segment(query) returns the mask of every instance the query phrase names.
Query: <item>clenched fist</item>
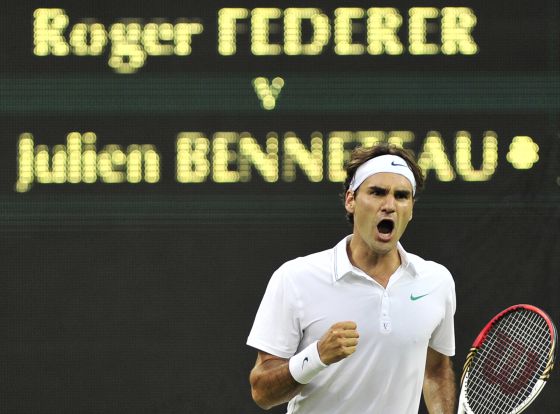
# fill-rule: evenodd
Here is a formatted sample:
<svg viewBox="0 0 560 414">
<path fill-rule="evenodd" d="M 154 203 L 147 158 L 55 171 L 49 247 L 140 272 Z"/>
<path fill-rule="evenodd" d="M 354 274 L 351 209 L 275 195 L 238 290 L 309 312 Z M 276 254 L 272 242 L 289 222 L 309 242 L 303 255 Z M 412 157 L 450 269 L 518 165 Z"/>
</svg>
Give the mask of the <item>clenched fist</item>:
<svg viewBox="0 0 560 414">
<path fill-rule="evenodd" d="M 336 323 L 330 327 L 328 331 L 322 336 L 318 343 L 318 349 L 320 358 L 323 363 L 329 365 L 339 361 L 347 357 L 355 352 L 358 342 L 359 335 L 356 323 L 351 321 L 345 321 Z"/>
</svg>

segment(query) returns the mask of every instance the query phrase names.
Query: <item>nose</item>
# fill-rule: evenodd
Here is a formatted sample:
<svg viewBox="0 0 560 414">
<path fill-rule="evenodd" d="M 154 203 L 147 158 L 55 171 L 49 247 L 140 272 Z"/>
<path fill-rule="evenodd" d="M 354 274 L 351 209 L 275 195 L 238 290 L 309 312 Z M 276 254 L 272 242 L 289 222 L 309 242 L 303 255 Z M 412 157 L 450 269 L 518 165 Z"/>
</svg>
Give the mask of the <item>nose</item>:
<svg viewBox="0 0 560 414">
<path fill-rule="evenodd" d="M 381 210 L 385 213 L 392 213 L 396 211 L 395 201 L 395 197 L 393 195 L 389 194 L 384 198 L 383 203 Z"/>
</svg>

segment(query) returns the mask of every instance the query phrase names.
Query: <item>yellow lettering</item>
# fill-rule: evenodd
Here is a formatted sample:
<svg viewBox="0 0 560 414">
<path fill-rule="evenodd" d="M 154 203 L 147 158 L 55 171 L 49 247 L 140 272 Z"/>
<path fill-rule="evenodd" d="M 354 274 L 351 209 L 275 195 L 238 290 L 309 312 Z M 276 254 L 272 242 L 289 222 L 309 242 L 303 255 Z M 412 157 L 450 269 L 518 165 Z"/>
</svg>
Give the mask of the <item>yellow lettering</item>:
<svg viewBox="0 0 560 414">
<path fill-rule="evenodd" d="M 130 183 L 138 183 L 143 180 L 148 183 L 153 184 L 159 182 L 160 176 L 160 158 L 154 147 L 151 145 L 138 145 L 134 144 L 127 147 L 126 160 L 126 181 Z"/>
<path fill-rule="evenodd" d="M 354 8 L 339 8 L 335 10 L 335 34 L 334 38 L 335 44 L 335 53 L 339 55 L 362 55 L 365 51 L 365 46 L 359 44 L 353 43 L 352 35 L 353 33 L 353 27 L 352 20 L 364 18 L 366 12 L 360 8 L 352 7 Z"/>
<path fill-rule="evenodd" d="M 26 192 L 30 189 L 35 177 L 34 168 L 34 136 L 30 133 L 22 133 L 19 138 L 18 143 L 18 174 L 15 188 L 16 192 Z"/>
<path fill-rule="evenodd" d="M 47 145 L 40 145 L 36 147 L 35 154 L 35 164 L 34 168 L 37 182 L 43 184 L 58 183 L 58 184 L 66 182 L 66 169 L 67 155 L 65 146 L 59 145 L 54 146 L 52 153 L 52 160 Z"/>
<path fill-rule="evenodd" d="M 251 180 L 251 165 L 254 165 L 266 182 L 277 182 L 279 166 L 278 159 L 278 136 L 274 133 L 268 133 L 266 143 L 266 152 L 263 151 L 256 140 L 248 133 L 242 133 L 239 143 L 239 167 L 240 181 L 246 182 Z"/>
<path fill-rule="evenodd" d="M 37 182 L 42 183 L 47 183 L 47 184 L 52 182 L 52 173 L 50 167 L 50 156 L 48 147 L 45 145 L 38 145 L 35 149 L 35 161 L 34 165 L 35 175 Z"/>
<path fill-rule="evenodd" d="M 64 10 L 56 8 L 51 9 L 43 8 L 39 8 L 34 11 L 34 54 L 38 56 L 46 56 L 51 54 L 57 56 L 64 56 L 68 55 L 70 49 L 68 44 L 63 36 L 63 32 L 69 24 L 69 19 Z"/>
<path fill-rule="evenodd" d="M 97 162 L 98 164 L 98 170 L 101 181 L 105 183 L 122 183 L 126 181 L 126 156 L 119 145 L 110 144 L 104 147 L 99 153 Z"/>
<path fill-rule="evenodd" d="M 310 150 L 307 150 L 301 140 L 292 132 L 286 132 L 284 139 L 283 181 L 291 182 L 296 179 L 296 163 L 301 168 L 311 182 L 320 182 L 323 178 L 323 142 L 321 134 L 317 132 L 313 133 L 311 141 Z"/>
<path fill-rule="evenodd" d="M 103 25 L 98 23 L 89 24 L 83 23 L 77 23 L 72 29 L 70 33 L 69 40 L 73 53 L 79 56 L 97 56 L 102 53 L 108 41 L 107 34 Z"/>
<path fill-rule="evenodd" d="M 345 163 L 349 161 L 351 151 L 346 149 L 345 146 L 353 141 L 353 134 L 349 131 L 334 131 L 329 134 L 328 147 L 328 157 L 327 161 L 328 169 L 328 177 L 330 182 L 342 182 L 346 179 Z"/>
<path fill-rule="evenodd" d="M 179 56 L 186 56 L 191 54 L 192 50 L 192 36 L 200 34 L 203 32 L 203 25 L 199 23 L 179 23 L 174 26 L 174 43 L 175 41 L 174 53 Z"/>
<path fill-rule="evenodd" d="M 126 157 L 127 158 L 126 163 L 127 163 L 126 176 L 128 183 L 139 183 L 142 179 L 142 161 L 143 155 L 139 145 L 131 145 L 128 149 Z"/>
<path fill-rule="evenodd" d="M 173 42 L 174 38 L 174 28 L 172 24 L 168 23 L 156 24 L 158 23 L 149 23 L 144 26 L 142 33 L 142 42 L 147 55 L 159 56 L 166 55 L 172 55 L 174 52 L 174 45 L 169 42 Z M 168 42 L 164 44 L 160 42 Z"/>
<path fill-rule="evenodd" d="M 449 55 L 459 54 L 472 55 L 478 53 L 478 47 L 471 35 L 473 29 L 477 22 L 477 18 L 472 9 L 463 7 L 448 7 L 442 9 L 442 44 L 441 49 L 444 54 Z"/>
<path fill-rule="evenodd" d="M 277 8 L 257 8 L 252 10 L 251 25 L 251 49 L 254 55 L 279 55 L 282 51 L 282 46 L 278 44 L 269 44 L 269 21 L 272 19 L 279 19 L 282 15 L 282 11 Z"/>
<path fill-rule="evenodd" d="M 482 168 L 476 171 L 472 165 L 471 135 L 466 131 L 459 131 L 456 135 L 456 169 L 458 174 L 466 181 L 488 181 L 495 173 L 498 162 L 498 144 L 497 135 L 491 131 L 487 131 L 483 139 L 482 160 Z"/>
<path fill-rule="evenodd" d="M 123 182 L 136 183 L 143 181 L 150 183 L 157 183 L 160 178 L 160 157 L 153 145 L 133 145 L 129 146 L 126 153 L 117 145 L 108 145 L 98 154 L 96 150 L 96 135 L 92 132 L 85 132 L 83 135 L 77 132 L 70 132 L 66 138 L 66 145 L 55 145 L 52 149 L 52 156 L 47 145 L 40 145 L 34 147 L 34 139 L 32 133 L 21 133 L 18 144 L 18 177 L 15 188 L 17 192 L 25 192 L 30 190 L 32 183 L 36 181 L 41 184 L 82 183 L 90 184 L 96 182 L 99 177 L 103 183 L 119 183 Z"/>
<path fill-rule="evenodd" d="M 311 8 L 288 8 L 285 10 L 284 23 L 284 50 L 287 55 L 319 55 L 329 40 L 330 36 L 330 29 L 329 20 L 327 16 L 321 13 L 321 9 Z M 309 20 L 312 26 L 313 34 L 311 41 L 305 44 L 302 41 L 302 20 Z"/>
<path fill-rule="evenodd" d="M 92 183 L 96 182 L 98 177 L 97 172 L 97 157 L 96 142 L 97 138 L 95 133 L 91 132 L 85 132 L 82 136 L 82 181 L 85 183 Z"/>
<path fill-rule="evenodd" d="M 73 183 L 80 183 L 82 176 L 82 137 L 80 133 L 76 132 L 72 132 L 67 135 L 67 176 L 68 182 Z"/>
<path fill-rule="evenodd" d="M 421 152 L 418 158 L 418 163 L 426 177 L 430 170 L 434 170 L 437 178 L 441 181 L 448 182 L 455 180 L 455 173 L 452 168 L 451 164 L 445 150 L 444 144 L 440 134 L 435 131 L 430 131 L 428 133 Z"/>
<path fill-rule="evenodd" d="M 220 55 L 226 56 L 235 55 L 237 48 L 237 20 L 248 18 L 249 10 L 242 8 L 224 8 L 219 10 L 218 15 L 218 51 Z"/>
<path fill-rule="evenodd" d="M 356 134 L 357 140 L 361 146 L 368 148 L 372 147 L 377 144 L 385 141 L 386 134 L 382 131 L 358 131 Z"/>
<path fill-rule="evenodd" d="M 437 18 L 439 14 L 439 10 L 432 7 L 414 7 L 409 10 L 409 52 L 414 55 L 433 55 L 439 53 L 439 46 L 432 43 L 427 43 L 427 35 L 428 31 L 427 20 Z"/>
<path fill-rule="evenodd" d="M 370 55 L 380 55 L 384 53 L 391 55 L 400 55 L 403 51 L 403 46 L 398 37 L 397 33 L 401 26 L 402 22 L 402 18 L 397 9 L 391 8 L 368 8 L 367 31 L 368 46 L 367 50 Z"/>
<path fill-rule="evenodd" d="M 258 77 L 253 80 L 253 86 L 258 98 L 261 102 L 262 107 L 267 110 L 271 110 L 275 108 L 276 100 L 281 90 L 284 85 L 284 80 L 279 77 L 274 78 L 270 84 L 267 78 L 262 77 Z"/>
<path fill-rule="evenodd" d="M 387 142 L 392 145 L 394 145 L 401 148 L 405 147 L 405 144 L 413 142 L 415 137 L 413 131 L 389 131 Z"/>
<path fill-rule="evenodd" d="M 213 181 L 220 183 L 232 183 L 239 182 L 239 172 L 230 170 L 229 169 L 229 165 L 238 161 L 236 152 L 230 150 L 229 148 L 230 144 L 238 144 L 240 134 L 232 132 L 218 132 L 214 134 L 213 143 Z"/>
<path fill-rule="evenodd" d="M 206 181 L 210 171 L 210 163 L 208 159 L 208 155 L 210 150 L 210 142 L 202 133 L 196 132 L 181 132 L 178 136 L 176 147 L 177 148 L 176 165 L 176 178 L 179 183 L 200 183 Z"/>
<path fill-rule="evenodd" d="M 146 53 L 141 46 L 142 29 L 139 23 L 116 23 L 111 26 L 109 36 L 112 42 L 111 55 L 109 59 L 109 66 L 119 73 L 134 73 L 145 64 L 146 57 Z"/>
</svg>

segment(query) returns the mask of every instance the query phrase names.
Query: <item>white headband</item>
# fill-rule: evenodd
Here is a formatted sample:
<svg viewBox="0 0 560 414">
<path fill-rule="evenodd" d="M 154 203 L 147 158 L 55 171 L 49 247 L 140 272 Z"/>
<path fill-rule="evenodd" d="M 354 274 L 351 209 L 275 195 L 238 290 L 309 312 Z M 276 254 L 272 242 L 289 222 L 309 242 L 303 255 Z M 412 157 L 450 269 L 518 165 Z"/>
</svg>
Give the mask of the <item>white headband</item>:
<svg viewBox="0 0 560 414">
<path fill-rule="evenodd" d="M 413 191 L 413 196 L 415 195 L 416 187 L 416 182 L 413 173 L 404 159 L 395 155 L 387 154 L 370 159 L 359 167 L 355 173 L 350 184 L 349 189 L 354 191 L 369 177 L 375 174 L 384 172 L 402 175 L 410 181 Z"/>
</svg>

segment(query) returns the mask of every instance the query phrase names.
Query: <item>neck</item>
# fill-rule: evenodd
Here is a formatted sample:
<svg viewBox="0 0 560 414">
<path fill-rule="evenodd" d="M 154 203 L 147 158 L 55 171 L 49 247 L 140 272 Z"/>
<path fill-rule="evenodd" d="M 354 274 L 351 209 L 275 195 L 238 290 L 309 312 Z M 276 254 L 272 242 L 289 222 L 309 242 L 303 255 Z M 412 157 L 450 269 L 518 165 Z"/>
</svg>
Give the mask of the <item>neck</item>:
<svg viewBox="0 0 560 414">
<path fill-rule="evenodd" d="M 375 280 L 384 287 L 386 287 L 392 274 L 396 271 L 401 264 L 401 258 L 396 247 L 388 252 L 377 252 L 359 242 L 358 237 L 353 237 L 347 247 L 347 251 L 350 262 L 356 267 L 360 269 Z"/>
</svg>

